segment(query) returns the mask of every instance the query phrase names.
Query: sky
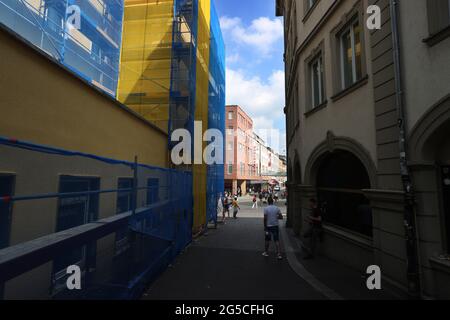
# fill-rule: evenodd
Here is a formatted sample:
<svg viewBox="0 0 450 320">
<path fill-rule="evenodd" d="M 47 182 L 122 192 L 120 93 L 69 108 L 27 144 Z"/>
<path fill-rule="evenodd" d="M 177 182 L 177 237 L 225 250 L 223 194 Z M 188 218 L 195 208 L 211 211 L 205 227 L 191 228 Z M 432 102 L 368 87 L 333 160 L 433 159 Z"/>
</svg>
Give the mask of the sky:
<svg viewBox="0 0 450 320">
<path fill-rule="evenodd" d="M 254 120 L 254 131 L 262 136 L 268 145 L 281 154 L 285 154 L 285 121 L 283 111 L 285 104 L 284 94 L 283 33 L 283 26 L 282 19 L 275 16 L 275 0 L 214 0 L 219 17 L 226 48 L 226 101 L 227 105 L 239 105 Z"/>
</svg>

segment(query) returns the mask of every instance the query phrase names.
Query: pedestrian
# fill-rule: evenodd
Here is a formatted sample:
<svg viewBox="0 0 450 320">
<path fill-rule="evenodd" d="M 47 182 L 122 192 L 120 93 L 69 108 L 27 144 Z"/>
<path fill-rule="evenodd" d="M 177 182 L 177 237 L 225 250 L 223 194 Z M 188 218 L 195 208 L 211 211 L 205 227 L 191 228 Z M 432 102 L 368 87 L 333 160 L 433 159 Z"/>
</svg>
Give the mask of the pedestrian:
<svg viewBox="0 0 450 320">
<path fill-rule="evenodd" d="M 264 210 L 264 219 L 265 241 L 265 251 L 263 252 L 263 256 L 268 257 L 270 253 L 268 253 L 271 240 L 275 242 L 277 253 L 277 257 L 280 261 L 282 259 L 280 242 L 279 239 L 279 220 L 283 220 L 283 216 L 280 209 L 274 205 L 274 201 L 272 197 L 268 197 L 268 206 Z"/>
<path fill-rule="evenodd" d="M 229 206 L 230 205 L 229 202 L 227 194 L 223 199 L 223 217 L 222 221 L 225 222 L 226 218 L 226 214 L 227 212 L 228 218 L 230 217 Z"/>
<path fill-rule="evenodd" d="M 262 207 L 262 202 L 263 196 L 262 192 L 259 192 L 259 198 L 260 204 Z"/>
<path fill-rule="evenodd" d="M 256 209 L 254 208 L 258 209 L 258 201 L 256 195 L 254 195 L 253 198 L 253 204 L 252 209 Z"/>
<path fill-rule="evenodd" d="M 311 213 L 306 220 L 309 224 L 309 228 L 304 235 L 305 238 L 309 238 L 309 253 L 303 259 L 314 259 L 317 242 L 321 237 L 322 233 L 322 214 L 320 209 L 319 209 L 317 200 L 311 197 L 310 202 Z"/>
<path fill-rule="evenodd" d="M 233 209 L 233 218 L 236 219 L 237 219 L 237 214 L 240 209 L 240 207 L 238 203 L 238 198 L 236 197 L 235 196 L 234 200 L 233 200 L 231 205 Z"/>
<path fill-rule="evenodd" d="M 224 221 L 223 202 L 223 197 L 221 193 L 220 193 L 218 198 L 217 209 L 217 215 L 218 217 L 221 213 L 223 216 L 222 221 Z"/>
</svg>

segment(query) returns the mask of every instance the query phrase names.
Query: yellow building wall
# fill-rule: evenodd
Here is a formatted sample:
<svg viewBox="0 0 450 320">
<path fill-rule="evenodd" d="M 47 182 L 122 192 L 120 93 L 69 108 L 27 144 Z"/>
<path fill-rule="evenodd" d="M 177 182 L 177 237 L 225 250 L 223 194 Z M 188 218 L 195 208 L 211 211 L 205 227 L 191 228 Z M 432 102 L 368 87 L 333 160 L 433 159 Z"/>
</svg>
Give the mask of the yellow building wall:
<svg viewBox="0 0 450 320">
<path fill-rule="evenodd" d="M 0 29 L 0 50 L 2 58 L 0 60 L 0 135 L 70 150 L 74 150 L 122 160 L 134 161 L 134 156 L 138 156 L 139 162 L 168 168 L 167 134 L 117 102 L 92 87 L 40 54 L 5 31 Z"/>
<path fill-rule="evenodd" d="M 195 121 L 202 121 L 202 135 L 208 128 L 208 105 L 209 83 L 209 65 L 210 43 L 210 20 L 211 0 L 199 0 L 198 24 L 197 45 L 196 78 L 196 102 Z M 206 214 L 207 172 L 207 164 L 194 165 L 193 172 L 194 208 L 194 218 L 193 223 L 194 231 L 206 223 Z M 203 151 L 206 145 L 203 141 Z"/>
<path fill-rule="evenodd" d="M 134 161 L 134 156 L 138 156 L 139 162 L 161 167 L 168 167 L 167 134 L 140 116 L 72 74 L 5 31 L 0 29 L 0 122 L 0 136 L 8 137 L 69 150 L 78 151 L 121 160 Z M 91 176 L 101 178 L 101 189 L 117 189 L 117 177 L 132 177 L 131 168 L 123 166 L 110 166 L 97 161 L 83 158 L 51 156 L 47 154 L 2 146 L 0 146 L 0 172 L 15 173 L 15 195 L 27 195 L 39 193 L 52 193 L 58 190 L 59 174 Z M 22 201 L 14 204 L 10 241 L 13 245 L 34 239 L 55 232 L 57 217 L 57 199 L 45 199 L 37 201 Z M 52 263 L 50 262 L 5 283 L 5 299 L 41 299 L 48 296 L 52 269 Z M 100 198 L 99 219 L 116 213 L 116 194 L 102 194 Z M 115 236 L 110 236 L 98 241 L 97 248 L 105 261 L 113 261 L 113 250 L 105 253 L 106 249 L 114 248 Z"/>
<path fill-rule="evenodd" d="M 169 103 L 171 72 L 173 16 L 174 0 L 125 0 L 123 31 L 120 71 L 117 96 L 119 101 L 123 103 L 162 129 L 167 132 L 169 115 Z"/>
</svg>

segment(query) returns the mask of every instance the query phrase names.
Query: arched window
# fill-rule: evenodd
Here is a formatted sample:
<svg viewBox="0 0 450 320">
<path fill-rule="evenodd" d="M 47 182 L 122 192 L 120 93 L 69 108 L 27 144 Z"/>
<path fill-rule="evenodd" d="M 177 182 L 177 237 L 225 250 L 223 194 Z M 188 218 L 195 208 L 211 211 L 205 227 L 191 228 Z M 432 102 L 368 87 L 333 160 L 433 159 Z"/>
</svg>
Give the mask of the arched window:
<svg viewBox="0 0 450 320">
<path fill-rule="evenodd" d="M 367 236 L 372 236 L 372 212 L 368 200 L 363 193 L 363 189 L 370 189 L 370 179 L 365 167 L 359 159 L 351 153 L 346 151 L 336 151 L 323 159 L 319 167 L 317 178 L 317 185 L 319 201 L 324 210 L 323 214 L 324 222 L 336 225 Z"/>
</svg>

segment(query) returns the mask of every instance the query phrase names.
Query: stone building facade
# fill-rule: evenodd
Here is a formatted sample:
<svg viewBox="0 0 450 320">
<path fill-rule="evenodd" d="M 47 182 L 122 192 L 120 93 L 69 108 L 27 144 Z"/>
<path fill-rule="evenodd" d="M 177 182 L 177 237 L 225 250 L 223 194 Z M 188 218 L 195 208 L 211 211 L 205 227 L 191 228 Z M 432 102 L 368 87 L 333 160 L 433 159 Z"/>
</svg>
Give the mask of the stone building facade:
<svg viewBox="0 0 450 320">
<path fill-rule="evenodd" d="M 442 299 L 450 297 L 450 162 L 450 67 L 450 0 L 407 0 L 276 0 L 276 15 L 284 17 L 285 42 L 286 106 L 289 199 L 288 204 L 288 223 L 299 236 L 305 231 L 304 218 L 309 214 L 308 199 L 317 197 L 324 211 L 325 236 L 321 248 L 322 254 L 365 272 L 369 265 L 376 264 L 381 267 L 384 284 L 399 293 Z M 371 15 L 367 10 L 370 5 L 377 5 L 381 10 L 381 28 L 372 30 L 365 23 Z M 411 239 L 408 245 L 405 240 L 405 234 Z M 405 228 L 405 221 L 409 222 L 410 228 Z"/>
</svg>

